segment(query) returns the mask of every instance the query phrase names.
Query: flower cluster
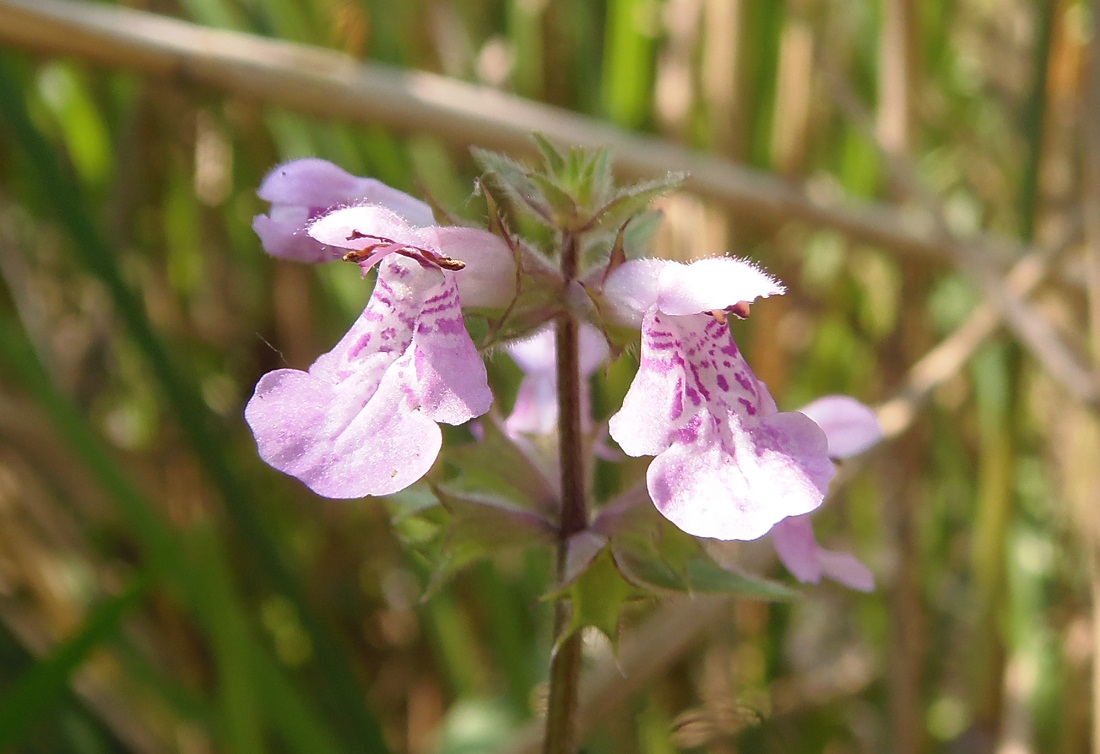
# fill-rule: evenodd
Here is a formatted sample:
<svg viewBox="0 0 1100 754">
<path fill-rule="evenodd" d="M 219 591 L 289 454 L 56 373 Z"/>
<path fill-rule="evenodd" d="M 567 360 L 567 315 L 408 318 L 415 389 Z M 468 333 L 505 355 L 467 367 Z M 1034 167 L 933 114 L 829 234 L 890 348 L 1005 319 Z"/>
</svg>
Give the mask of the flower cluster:
<svg viewBox="0 0 1100 754">
<path fill-rule="evenodd" d="M 269 254 L 306 263 L 341 259 L 378 272 L 367 308 L 340 342 L 305 371 L 283 368 L 262 377 L 245 412 L 263 460 L 302 481 L 319 495 L 336 498 L 386 495 L 406 488 L 428 473 L 443 445 L 439 423 L 458 425 L 488 412 L 493 399 L 482 357 L 464 325 L 463 309 L 511 311 L 522 292 L 525 247 L 488 230 L 436 225 L 428 205 L 371 179 L 357 178 L 324 161 L 311 159 L 281 165 L 264 181 L 259 195 L 272 204 L 269 213 L 255 218 L 254 227 Z M 871 411 L 852 399 L 831 396 L 798 411 L 781 412 L 734 342 L 727 319 L 745 317 L 754 300 L 784 293 L 780 284 L 753 264 L 724 256 L 688 263 L 611 256 L 579 283 L 594 305 L 579 314 L 570 304 L 554 315 L 588 317 L 581 329 L 580 371 L 586 379 L 611 357 L 606 334 L 610 329 L 640 332 L 640 366 L 621 407 L 606 426 L 611 438 L 629 456 L 653 456 L 645 479 L 651 500 L 668 520 L 694 537 L 749 541 L 770 534 L 780 558 L 798 579 L 815 583 L 824 575 L 858 589 L 871 589 L 871 574 L 851 556 L 821 549 L 806 517 L 823 503 L 836 459 L 860 452 L 879 440 L 879 427 Z M 551 330 L 544 329 L 512 342 L 507 349 L 525 374 L 505 430 L 514 436 L 552 434 L 557 424 L 555 353 Z M 577 282 L 558 280 L 562 292 Z M 581 396 L 589 421 L 588 395 Z"/>
</svg>

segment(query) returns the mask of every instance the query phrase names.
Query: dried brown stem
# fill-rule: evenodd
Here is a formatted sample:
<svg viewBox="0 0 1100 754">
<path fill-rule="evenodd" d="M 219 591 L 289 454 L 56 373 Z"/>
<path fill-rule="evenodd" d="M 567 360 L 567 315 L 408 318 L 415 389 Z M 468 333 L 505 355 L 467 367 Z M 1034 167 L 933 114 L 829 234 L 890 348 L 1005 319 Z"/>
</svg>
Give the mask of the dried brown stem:
<svg viewBox="0 0 1100 754">
<path fill-rule="evenodd" d="M 606 123 L 486 88 L 426 73 L 410 72 L 358 61 L 337 52 L 225 30 L 215 30 L 169 18 L 110 5 L 59 0 L 0 0 L 0 43 L 39 53 L 70 56 L 184 83 L 212 87 L 239 97 L 314 115 L 385 126 L 402 131 L 429 132 L 458 145 L 476 144 L 517 153 L 533 153 L 529 134 L 535 130 L 562 144 L 608 148 L 625 174 L 654 176 L 676 171 L 689 173 L 687 189 L 719 201 L 738 219 L 773 226 L 799 221 L 832 228 L 857 241 L 877 245 L 897 253 L 950 261 L 954 257 L 930 218 L 898 211 L 885 205 L 850 202 L 832 191 L 791 182 L 747 168 L 713 154 L 698 153 L 669 142 L 625 132 Z M 1021 253 L 1020 245 L 1009 240 L 983 237 L 983 246 L 992 250 L 1002 266 Z"/>
</svg>

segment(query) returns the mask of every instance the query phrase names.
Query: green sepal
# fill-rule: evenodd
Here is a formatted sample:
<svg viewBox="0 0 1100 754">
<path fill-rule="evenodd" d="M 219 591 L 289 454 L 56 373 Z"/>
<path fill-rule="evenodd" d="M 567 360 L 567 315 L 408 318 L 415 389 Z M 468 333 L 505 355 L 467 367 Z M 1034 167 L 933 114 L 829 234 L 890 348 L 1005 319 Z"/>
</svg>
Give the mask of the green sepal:
<svg viewBox="0 0 1100 754">
<path fill-rule="evenodd" d="M 554 178 L 535 173 L 529 176 L 530 180 L 536 185 L 541 193 L 541 200 L 549 209 L 551 217 L 551 225 L 556 228 L 568 231 L 574 231 L 587 222 L 587 217 L 577 199 L 559 186 Z"/>
</svg>

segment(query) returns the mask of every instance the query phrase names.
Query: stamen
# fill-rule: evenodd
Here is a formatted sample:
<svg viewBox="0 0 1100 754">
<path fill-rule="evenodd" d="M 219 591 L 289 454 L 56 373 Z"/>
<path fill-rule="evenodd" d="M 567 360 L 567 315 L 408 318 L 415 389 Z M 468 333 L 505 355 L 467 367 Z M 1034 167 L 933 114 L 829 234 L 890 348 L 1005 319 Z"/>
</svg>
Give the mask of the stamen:
<svg viewBox="0 0 1100 754">
<path fill-rule="evenodd" d="M 750 312 L 750 303 L 745 301 L 741 301 L 727 308 L 727 311 L 740 319 L 747 319 Z"/>
<path fill-rule="evenodd" d="M 443 255 L 432 250 L 397 242 L 391 239 L 379 235 L 365 234 L 354 229 L 347 237 L 347 241 L 352 241 L 367 238 L 378 241 L 360 250 L 351 250 L 343 255 L 342 260 L 360 264 L 368 260 L 377 250 L 392 247 L 392 252 L 433 264 L 443 269 L 454 271 L 465 269 L 466 263 Z"/>
</svg>

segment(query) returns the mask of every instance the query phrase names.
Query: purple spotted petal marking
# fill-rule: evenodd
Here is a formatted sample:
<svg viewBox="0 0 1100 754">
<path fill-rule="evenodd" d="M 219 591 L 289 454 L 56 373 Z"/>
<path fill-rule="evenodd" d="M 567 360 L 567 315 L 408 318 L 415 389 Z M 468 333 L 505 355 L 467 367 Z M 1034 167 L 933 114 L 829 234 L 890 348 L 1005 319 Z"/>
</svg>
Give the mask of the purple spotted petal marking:
<svg viewBox="0 0 1100 754">
<path fill-rule="evenodd" d="M 693 535 L 728 540 L 751 540 L 764 535 L 781 519 L 810 512 L 819 506 L 835 469 L 828 457 L 825 435 L 812 420 L 797 412 L 779 413 L 769 393 L 747 365 L 725 324 L 709 314 L 664 315 L 652 307 L 642 319 L 641 366 L 619 412 L 611 420 L 610 433 L 628 455 L 656 455 L 647 475 L 648 489 L 657 508 L 681 529 Z"/>
<path fill-rule="evenodd" d="M 464 328 L 454 274 L 404 257 L 392 256 L 380 263 L 377 285 L 362 315 L 333 350 L 319 357 L 307 372 L 283 368 L 262 377 L 244 412 L 263 459 L 275 468 L 299 479 L 323 497 L 344 498 L 389 494 L 404 489 L 423 476 L 435 461 L 442 443 L 438 423 L 459 424 L 487 412 L 492 399 L 483 362 Z"/>
</svg>

